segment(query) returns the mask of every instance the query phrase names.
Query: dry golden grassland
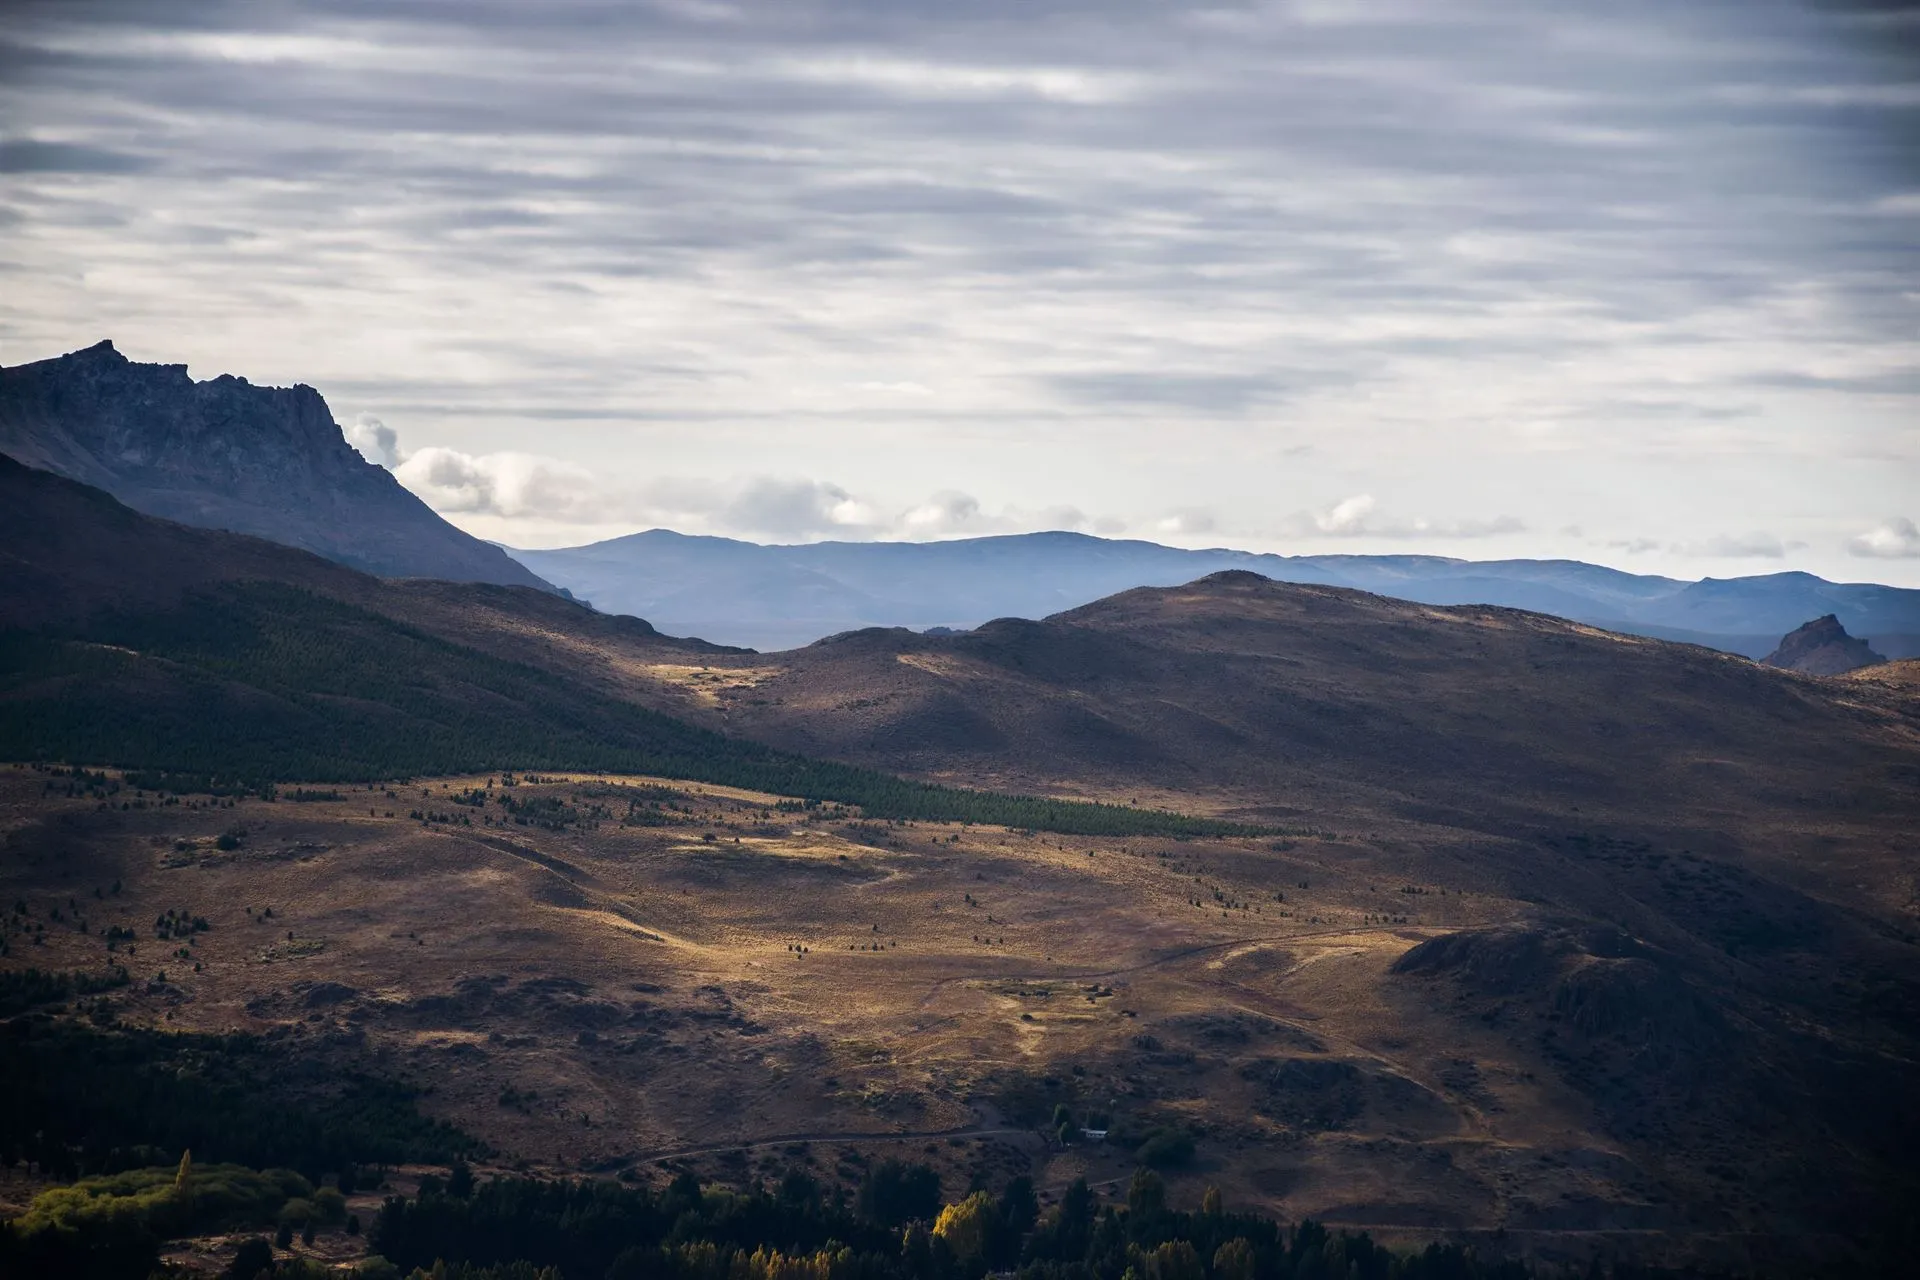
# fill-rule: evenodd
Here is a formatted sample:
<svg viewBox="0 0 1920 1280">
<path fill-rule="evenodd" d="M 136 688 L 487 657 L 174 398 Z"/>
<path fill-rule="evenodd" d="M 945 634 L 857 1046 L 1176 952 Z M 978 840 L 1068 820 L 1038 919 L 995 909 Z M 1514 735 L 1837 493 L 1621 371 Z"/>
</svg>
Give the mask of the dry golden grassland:
<svg viewBox="0 0 1920 1280">
<path fill-rule="evenodd" d="M 4 966 L 75 970 L 128 966 L 122 1016 L 187 1030 L 247 1029 L 288 1035 L 432 1086 L 424 1105 L 534 1169 L 642 1173 L 690 1164 L 721 1177 L 804 1157 L 826 1178 L 857 1179 L 859 1153 L 932 1160 L 956 1190 L 975 1172 L 1031 1172 L 1050 1193 L 1075 1176 L 1122 1179 L 1134 1162 L 1115 1146 L 1043 1137 L 1056 1101 L 1124 1128 L 1178 1127 L 1199 1137 L 1197 1158 L 1171 1175 L 1178 1196 L 1218 1183 L 1236 1202 L 1409 1234 L 1525 1221 L 1542 1206 L 1639 1199 L 1635 1166 L 1593 1135 L 1585 1105 L 1491 1032 L 1479 1036 L 1386 971 L 1423 937 L 1522 917 L 1522 904 L 1446 881 L 1453 859 L 1400 833 L 1369 839 L 1100 840 L 943 825 L 898 826 L 776 808 L 777 797 L 634 777 L 442 778 L 312 800 L 159 802 L 124 790 L 109 803 L 44 794 L 44 776 L 11 766 L 0 773 L 7 846 L 0 895 L 65 917 L 34 942 L 17 935 Z M 558 831 L 513 822 L 497 800 L 561 801 L 578 819 Z M 169 910 L 206 918 L 211 927 L 186 944 L 155 939 L 155 920 Z M 628 825 L 630 802 L 678 825 Z M 452 802 L 476 789 L 495 800 L 477 809 Z M 139 936 L 110 948 L 103 935 L 116 925 Z"/>
</svg>

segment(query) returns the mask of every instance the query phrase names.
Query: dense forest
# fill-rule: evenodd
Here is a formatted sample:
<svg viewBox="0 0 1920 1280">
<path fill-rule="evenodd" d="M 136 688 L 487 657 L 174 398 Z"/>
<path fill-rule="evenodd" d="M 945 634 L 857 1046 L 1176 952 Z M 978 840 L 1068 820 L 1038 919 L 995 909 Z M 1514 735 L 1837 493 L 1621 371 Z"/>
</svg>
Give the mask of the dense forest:
<svg viewBox="0 0 1920 1280">
<path fill-rule="evenodd" d="M 0 759 L 55 761 L 153 771 L 258 787 L 277 782 L 348 782 L 505 769 L 604 771 L 688 779 L 857 806 L 874 818 L 970 822 L 1096 836 L 1266 834 L 1278 831 L 1151 810 L 945 788 L 801 756 L 711 732 L 607 695 L 561 675 L 454 644 L 377 613 L 283 584 L 227 584 L 171 610 L 105 615 L 75 631 L 0 630 Z"/>
<path fill-rule="evenodd" d="M 18 1016 L 0 1025 L 0 1159 L 9 1164 L 30 1161 L 56 1176 L 71 1178 L 176 1162 L 189 1148 L 198 1158 L 263 1168 L 287 1166 L 316 1183 L 366 1164 L 452 1160 L 480 1149 L 467 1135 L 418 1114 L 415 1090 L 387 1078 L 333 1067 L 321 1046 L 249 1035 L 200 1035 L 45 1016 Z"/>
</svg>

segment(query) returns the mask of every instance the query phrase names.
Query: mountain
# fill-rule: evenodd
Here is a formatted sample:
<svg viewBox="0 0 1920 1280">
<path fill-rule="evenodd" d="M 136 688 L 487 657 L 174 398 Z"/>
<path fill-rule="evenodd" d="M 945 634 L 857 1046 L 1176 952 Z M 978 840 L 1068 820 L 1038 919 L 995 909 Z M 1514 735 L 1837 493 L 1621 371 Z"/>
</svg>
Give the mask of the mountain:
<svg viewBox="0 0 1920 1280">
<path fill-rule="evenodd" d="M 420 577 L 548 588 L 547 584 L 506 553 L 449 525 L 382 468 L 367 462 L 345 440 L 319 393 L 309 387 L 267 388 L 230 375 L 196 383 L 183 366 L 132 362 L 106 342 L 49 360 L 0 369 L 0 453 L 106 490 L 138 510 L 187 524 L 253 534 L 384 577 Z"/>
<path fill-rule="evenodd" d="M 1840 675 L 1864 667 L 1885 663 L 1888 659 L 1875 651 L 1864 641 L 1849 635 L 1834 615 L 1828 614 L 1803 625 L 1784 637 L 1778 647 L 1763 660 L 1766 665 L 1813 675 Z"/>
<path fill-rule="evenodd" d="M 1178 585 L 1214 572 L 1242 568 L 1278 581 L 1348 587 L 1431 605 L 1488 604 L 1546 613 L 1619 631 L 1697 644 L 1758 658 L 1773 649 L 1777 637 L 1807 617 L 1830 612 L 1892 657 L 1920 654 L 1920 591 L 1865 584 L 1835 584 L 1803 572 L 1695 582 L 1628 573 L 1575 561 L 1468 561 L 1432 556 L 1286 556 L 1219 549 L 1187 551 L 1147 542 L 1056 532 L 924 543 L 822 543 L 776 547 L 654 530 L 577 548 L 510 552 L 528 567 L 608 611 L 643 615 L 672 630 L 767 650 L 797 647 L 827 635 L 872 626 L 971 628 L 997 616 L 1044 617 L 1133 587 Z"/>
<path fill-rule="evenodd" d="M 1237 570 L 944 636 L 871 628 L 771 656 L 678 639 L 531 588 L 378 579 L 264 540 L 154 520 L 74 481 L 0 461 L 0 760 L 0 799 L 10 815 L 0 889 L 38 914 L 4 965 L 97 969 L 108 925 L 207 916 L 191 974 L 139 939 L 166 972 L 115 997 L 128 1022 L 283 1033 L 347 1071 L 388 1060 L 439 1086 L 427 1101 L 514 1159 L 611 1171 L 684 1158 L 709 1180 L 765 1172 L 729 1156 L 812 1144 L 838 1195 L 862 1176 L 845 1149 L 939 1159 L 953 1188 L 989 1159 L 1058 1189 L 1076 1176 L 1123 1185 L 1155 1132 L 1194 1146 L 1193 1166 L 1167 1174 L 1183 1204 L 1212 1182 L 1241 1204 L 1421 1241 L 1452 1232 L 1585 1268 L 1592 1253 L 1752 1267 L 1837 1258 L 1910 1217 L 1920 1148 L 1920 956 L 1910 832 L 1920 825 L 1920 721 L 1907 662 L 1819 682 L 1715 652 L 1498 607 L 1430 605 Z M 1058 1106 L 1112 1114 L 1112 1141 L 1060 1150 L 1025 1137 Z M 210 777 L 327 786 L 239 798 L 207 796 Z M 173 770 L 174 778 L 79 776 L 45 762 Z M 607 776 L 631 770 L 724 784 L 706 788 Z M 1103 809 L 1019 799 L 1008 789 L 1108 803 Z M 737 549 L 692 542 L 680 551 L 722 563 Z M 844 797 L 864 814 L 774 798 Z"/>
</svg>

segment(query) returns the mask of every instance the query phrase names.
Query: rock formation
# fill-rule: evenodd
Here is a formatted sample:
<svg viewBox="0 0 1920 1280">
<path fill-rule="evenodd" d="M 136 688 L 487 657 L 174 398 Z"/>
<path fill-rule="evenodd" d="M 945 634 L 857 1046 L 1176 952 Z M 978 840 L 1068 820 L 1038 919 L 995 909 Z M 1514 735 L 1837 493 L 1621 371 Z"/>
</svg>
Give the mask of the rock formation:
<svg viewBox="0 0 1920 1280">
<path fill-rule="evenodd" d="M 452 526 L 347 443 L 319 393 L 310 387 L 268 388 L 231 375 L 195 382 L 184 365 L 134 363 L 107 342 L 49 360 L 0 369 L 0 450 L 20 461 L 104 489 L 137 510 L 183 523 L 250 534 L 304 549 L 372 574 L 552 588 L 498 548 Z"/>
<path fill-rule="evenodd" d="M 1763 660 L 1765 664 L 1806 674 L 1826 676 L 1843 674 L 1863 667 L 1884 663 L 1888 659 L 1873 650 L 1866 640 L 1850 636 L 1834 614 L 1829 614 L 1805 624 L 1783 638 L 1779 646 Z"/>
</svg>

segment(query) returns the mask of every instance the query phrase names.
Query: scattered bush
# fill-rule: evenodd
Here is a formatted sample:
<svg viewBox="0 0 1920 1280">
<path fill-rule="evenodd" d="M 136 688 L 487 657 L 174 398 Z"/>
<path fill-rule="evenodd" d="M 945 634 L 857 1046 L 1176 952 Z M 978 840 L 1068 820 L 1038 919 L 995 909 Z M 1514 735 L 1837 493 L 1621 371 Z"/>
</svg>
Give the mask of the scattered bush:
<svg viewBox="0 0 1920 1280">
<path fill-rule="evenodd" d="M 1190 1162 L 1196 1152 L 1193 1139 L 1185 1133 L 1175 1129 L 1159 1129 L 1150 1134 L 1140 1147 L 1137 1154 L 1142 1163 L 1151 1168 L 1173 1168 L 1182 1166 Z"/>
</svg>

